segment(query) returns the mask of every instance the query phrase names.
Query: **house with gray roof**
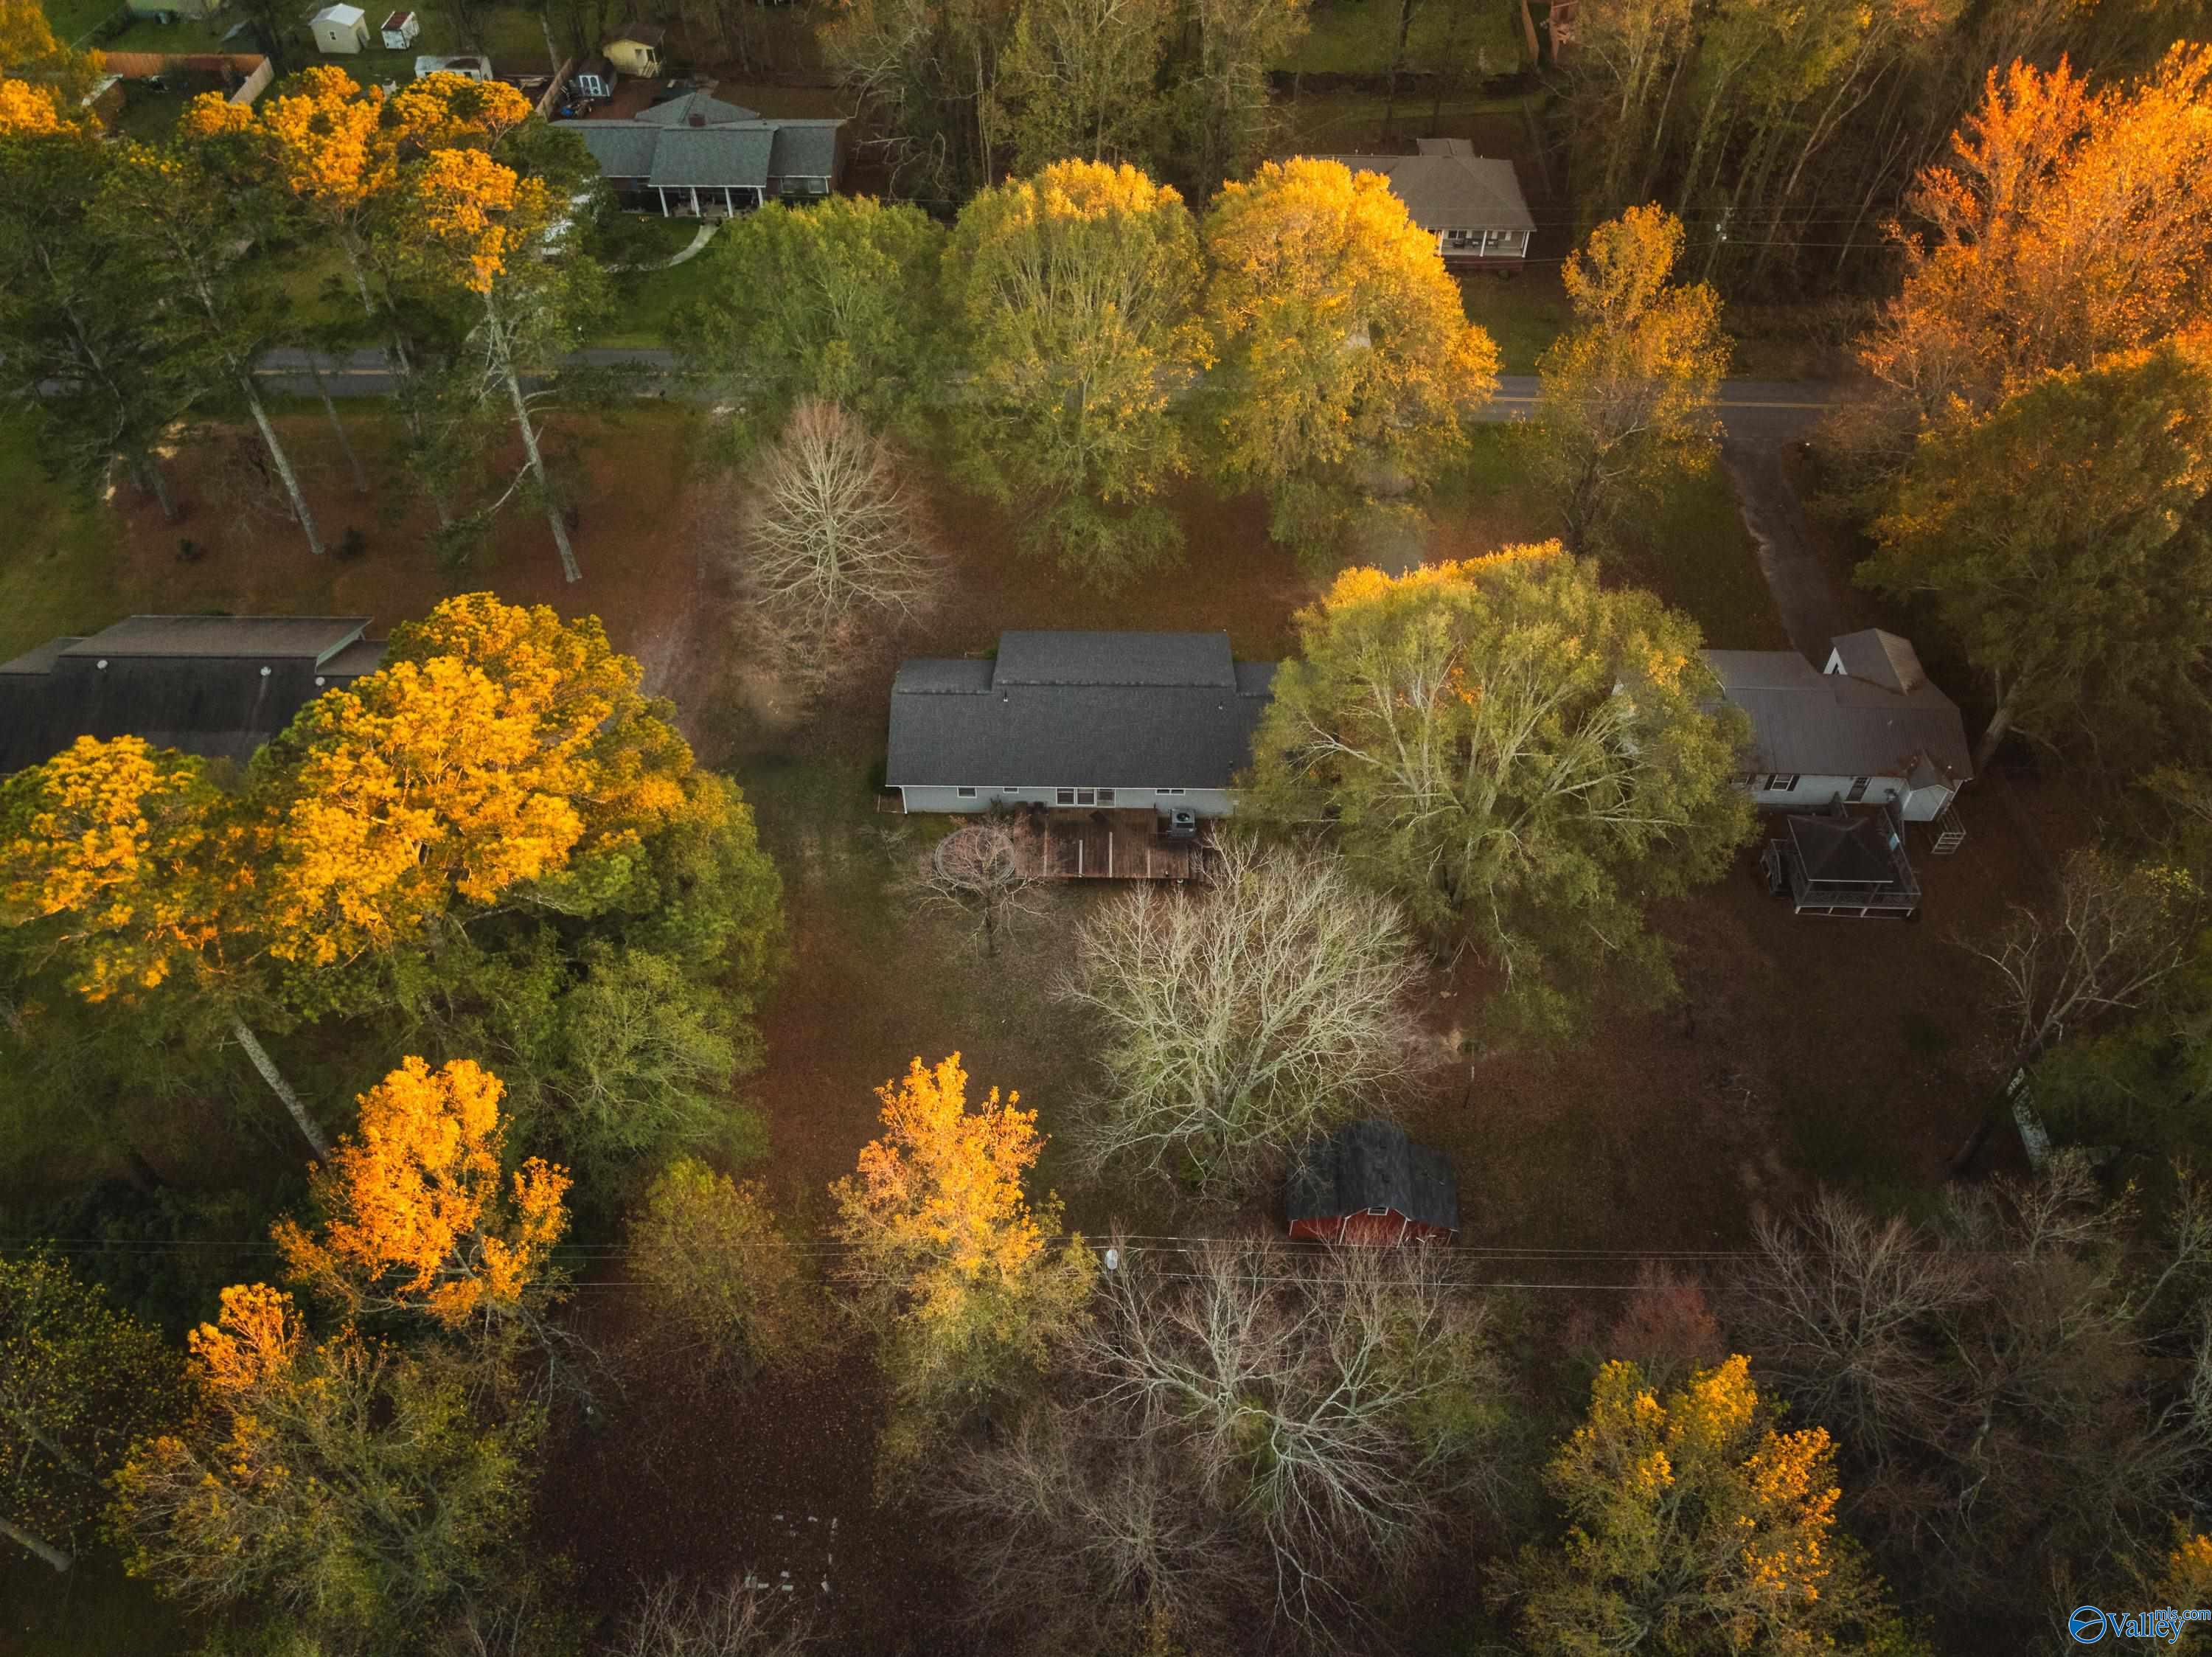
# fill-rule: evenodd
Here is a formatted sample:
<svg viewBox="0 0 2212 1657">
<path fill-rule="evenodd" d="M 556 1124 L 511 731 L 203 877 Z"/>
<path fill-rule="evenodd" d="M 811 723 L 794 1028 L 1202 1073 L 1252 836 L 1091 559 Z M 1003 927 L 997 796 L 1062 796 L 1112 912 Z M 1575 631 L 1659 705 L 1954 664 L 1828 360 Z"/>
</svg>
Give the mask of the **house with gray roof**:
<svg viewBox="0 0 2212 1657">
<path fill-rule="evenodd" d="M 0 775 L 45 762 L 84 735 L 106 740 L 133 734 L 154 746 L 243 764 L 316 696 L 377 670 L 385 644 L 364 638 L 368 617 L 132 616 L 91 637 L 60 637 L 0 666 Z"/>
<path fill-rule="evenodd" d="M 1722 697 L 1749 716 L 1753 737 L 1743 781 L 1760 809 L 1802 811 L 1834 802 L 1887 804 L 1905 821 L 1931 821 L 1942 815 L 1973 774 L 1972 755 L 1957 705 L 1929 679 L 1909 640 L 1881 630 L 1870 629 L 1834 638 L 1825 667 L 1818 671 L 1796 651 L 1708 650 L 1704 655 L 1720 681 Z"/>
<path fill-rule="evenodd" d="M 1439 254 L 1452 267 L 1516 265 L 1526 259 L 1534 225 L 1511 161 L 1476 156 L 1467 139 L 1422 138 L 1414 155 L 1349 154 L 1313 157 L 1339 161 L 1354 172 L 1378 173 L 1404 203 L 1412 222 L 1437 237 Z"/>
<path fill-rule="evenodd" d="M 1010 631 L 1001 636 L 995 660 L 915 660 L 901 665 L 891 691 L 886 780 L 910 812 L 979 813 L 997 807 L 1186 810 L 1203 818 L 1228 815 L 1233 808 L 1232 779 L 1249 762 L 1251 737 L 1269 698 L 1275 663 L 1235 661 L 1225 633 Z"/>
<path fill-rule="evenodd" d="M 1285 1186 L 1287 1234 L 1293 1239 L 1352 1246 L 1388 1246 L 1407 1242 L 1452 1243 L 1461 1229 L 1455 1176 L 1449 1160 L 1433 1148 L 1416 1144 L 1399 1126 L 1378 1120 L 1356 1120 L 1304 1147 Z"/>
<path fill-rule="evenodd" d="M 689 217 L 722 217 L 756 208 L 767 199 L 802 199 L 825 196 L 836 190 L 848 155 L 848 123 L 839 119 L 779 119 L 693 91 L 642 111 L 631 119 L 586 119 L 556 121 L 553 125 L 580 137 L 599 166 L 603 178 L 620 204 L 629 210 Z"/>
</svg>

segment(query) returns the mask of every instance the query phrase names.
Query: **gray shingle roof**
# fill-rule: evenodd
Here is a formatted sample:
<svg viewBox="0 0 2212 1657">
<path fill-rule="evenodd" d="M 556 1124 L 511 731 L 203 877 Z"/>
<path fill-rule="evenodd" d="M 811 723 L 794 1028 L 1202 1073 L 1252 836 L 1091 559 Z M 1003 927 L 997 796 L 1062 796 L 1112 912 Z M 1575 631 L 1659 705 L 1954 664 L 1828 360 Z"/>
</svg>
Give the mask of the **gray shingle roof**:
<svg viewBox="0 0 2212 1657">
<path fill-rule="evenodd" d="M 554 121 L 553 125 L 580 137 L 606 178 L 645 179 L 652 174 L 654 155 L 663 132 L 660 128 L 620 121 L 589 120 Z"/>
<path fill-rule="evenodd" d="M 1348 1124 L 1331 1137 L 1310 1143 L 1293 1171 L 1285 1197 L 1288 1221 L 1334 1218 L 1379 1208 L 1391 1209 L 1414 1222 L 1456 1231 L 1460 1227 L 1455 1176 L 1449 1161 L 1437 1151 L 1414 1143 L 1401 1129 L 1384 1122 L 1364 1120 Z"/>
<path fill-rule="evenodd" d="M 1972 753 L 1956 704 L 1923 677 L 1905 691 L 1849 673 L 1822 673 L 1795 651 L 1707 650 L 1705 657 L 1719 679 L 1724 699 L 1745 710 L 1753 727 L 1750 768 L 1761 772 L 1836 776 L 1907 776 L 1920 760 L 1933 762 L 1954 782 L 1963 783 L 1973 776 Z"/>
<path fill-rule="evenodd" d="M 1832 639 L 1832 655 L 1844 673 L 1895 691 L 1910 692 L 1928 681 L 1912 644 L 1904 637 L 1880 629 L 1867 629 Z"/>
<path fill-rule="evenodd" d="M 765 188 L 774 132 L 761 126 L 658 129 L 659 139 L 647 182 L 652 187 Z"/>
<path fill-rule="evenodd" d="M 1234 663 L 1225 633 L 1157 633 L 1115 631 L 1013 631 L 1002 633 L 994 675 L 996 685 L 1206 686 L 1235 689 Z"/>
<path fill-rule="evenodd" d="M 363 618 L 137 617 L 83 640 L 55 640 L 0 668 L 0 774 L 41 763 L 84 735 L 104 739 L 134 734 L 157 746 L 244 762 L 319 692 L 375 669 L 384 644 L 362 639 Z"/>
<path fill-rule="evenodd" d="M 320 661 L 361 637 L 369 622 L 367 617 L 256 617 L 135 615 L 68 646 L 64 654 L 90 658 L 125 656 L 252 657 L 258 661 L 299 657 Z"/>
<path fill-rule="evenodd" d="M 769 171 L 776 178 L 806 177 L 834 178 L 837 171 L 836 160 L 838 132 L 844 124 L 842 119 L 818 119 L 776 122 L 774 149 Z"/>
<path fill-rule="evenodd" d="M 1405 204 L 1409 216 L 1417 226 L 1434 233 L 1450 228 L 1529 231 L 1534 227 L 1511 161 L 1474 156 L 1459 140 L 1459 147 L 1409 156 L 1351 154 L 1311 157 L 1340 161 L 1355 173 L 1367 171 L 1382 174 Z"/>
<path fill-rule="evenodd" d="M 1003 635 L 996 663 L 927 660 L 902 663 L 892 688 L 886 780 L 890 787 L 1057 786 L 1224 788 L 1249 761 L 1251 734 L 1266 706 L 1272 664 L 1233 663 L 1224 634 L 1010 632 Z"/>
<path fill-rule="evenodd" d="M 692 91 L 638 112 L 633 118 L 635 122 L 665 127 L 690 125 L 695 117 L 707 125 L 727 125 L 759 119 L 758 112 L 716 99 L 705 91 Z"/>
</svg>

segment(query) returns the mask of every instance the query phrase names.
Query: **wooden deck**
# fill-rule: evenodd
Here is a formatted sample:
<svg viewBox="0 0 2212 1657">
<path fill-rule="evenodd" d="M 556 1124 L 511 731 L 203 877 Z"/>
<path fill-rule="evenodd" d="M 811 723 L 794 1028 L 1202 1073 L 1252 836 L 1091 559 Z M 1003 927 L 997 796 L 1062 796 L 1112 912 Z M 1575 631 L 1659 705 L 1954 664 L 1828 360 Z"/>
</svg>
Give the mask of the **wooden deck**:
<svg viewBox="0 0 2212 1657">
<path fill-rule="evenodd" d="M 1196 839 L 1165 840 L 1158 834 L 1158 814 L 1151 809 L 1094 810 L 1079 808 L 1022 814 L 1011 821 L 1021 851 L 1024 873 L 1038 879 L 1083 879 L 1187 880 L 1203 877 L 1211 845 L 1209 826 L 1201 820 Z"/>
</svg>

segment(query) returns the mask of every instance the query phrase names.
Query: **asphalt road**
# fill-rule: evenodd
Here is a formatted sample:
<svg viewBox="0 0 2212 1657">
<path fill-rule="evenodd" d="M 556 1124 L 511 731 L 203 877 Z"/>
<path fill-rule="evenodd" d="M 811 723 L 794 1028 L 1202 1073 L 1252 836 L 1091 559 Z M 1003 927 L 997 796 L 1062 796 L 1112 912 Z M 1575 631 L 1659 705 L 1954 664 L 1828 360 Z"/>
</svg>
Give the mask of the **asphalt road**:
<svg viewBox="0 0 2212 1657">
<path fill-rule="evenodd" d="M 1717 408 L 1729 438 L 1742 444 L 1776 445 L 1803 436 L 1837 400 L 1837 387 L 1825 383 L 1731 380 L 1723 382 Z M 334 396 L 385 396 L 393 390 L 393 377 L 380 352 L 365 349 L 344 357 L 324 356 L 325 375 Z M 580 366 L 603 367 L 634 364 L 655 372 L 672 372 L 678 365 L 674 353 L 663 348 L 595 347 L 579 351 L 570 361 Z M 303 395 L 315 394 L 304 352 L 288 349 L 265 352 L 257 373 L 275 388 Z M 1498 392 L 1478 417 L 1496 421 L 1523 417 L 1536 400 L 1537 381 L 1534 376 L 1502 376 Z"/>
</svg>

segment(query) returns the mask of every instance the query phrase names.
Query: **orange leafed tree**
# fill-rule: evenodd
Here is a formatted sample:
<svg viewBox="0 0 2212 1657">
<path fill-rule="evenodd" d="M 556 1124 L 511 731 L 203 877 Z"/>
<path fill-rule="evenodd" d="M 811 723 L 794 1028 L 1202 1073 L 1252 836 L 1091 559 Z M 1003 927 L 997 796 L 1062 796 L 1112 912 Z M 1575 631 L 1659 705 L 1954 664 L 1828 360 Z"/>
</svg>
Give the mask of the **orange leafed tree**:
<svg viewBox="0 0 2212 1657">
<path fill-rule="evenodd" d="M 470 1060 L 453 1061 L 435 1070 L 412 1057 L 361 1100 L 360 1124 L 316 1174 L 313 1191 L 325 1220 L 313 1234 L 288 1218 L 273 1231 L 292 1274 L 353 1314 L 385 1310 L 419 1310 L 450 1329 L 531 1308 L 558 1291 L 549 1253 L 566 1228 L 567 1172 L 531 1157 L 509 1178 L 501 1177 L 503 1084 Z"/>
<path fill-rule="evenodd" d="M 2103 354 L 2151 344 L 2206 308 L 2208 256 L 2212 256 L 2212 194 L 2203 183 L 2212 169 L 2212 46 L 2182 44 L 2137 84 L 2096 88 L 2063 61 L 2048 73 L 2022 62 L 1990 73 L 1984 107 L 1954 136 L 1951 163 L 1926 169 L 1905 204 L 1929 235 L 1892 230 L 1905 253 L 1905 283 L 1860 350 L 1863 364 L 1891 390 L 1904 416 L 1931 420 L 1957 404 L 1978 412 L 2048 370 L 2085 367 Z"/>
<path fill-rule="evenodd" d="M 1052 1336 L 1078 1313 L 1091 1282 L 1090 1257 L 1078 1238 L 1057 1253 L 1047 1247 L 1061 1219 L 1056 1197 L 1032 1204 L 1023 1185 L 1042 1146 L 1034 1112 L 994 1088 L 979 1108 L 968 1106 L 966 1074 L 957 1052 L 932 1066 L 914 1059 L 905 1076 L 878 1088 L 884 1135 L 861 1149 L 856 1174 L 832 1186 L 839 1213 L 834 1230 L 848 1252 L 841 1273 L 854 1292 L 854 1312 L 878 1330 L 902 1408 L 886 1438 L 885 1459 L 893 1463 L 916 1452 L 933 1417 L 975 1401 L 1001 1382 L 1010 1365 L 1036 1362 Z"/>
<path fill-rule="evenodd" d="M 310 704 L 276 746 L 262 773 L 256 837 L 266 859 L 258 890 L 268 950 L 280 959 L 319 967 L 421 938 L 456 901 L 485 906 L 527 883 L 589 878 L 579 859 L 619 857 L 684 807 L 690 750 L 638 690 L 639 664 L 610 649 L 596 618 L 563 622 L 549 609 L 505 606 L 487 594 L 447 600 L 421 625 L 396 630 L 383 670 Z"/>
</svg>

